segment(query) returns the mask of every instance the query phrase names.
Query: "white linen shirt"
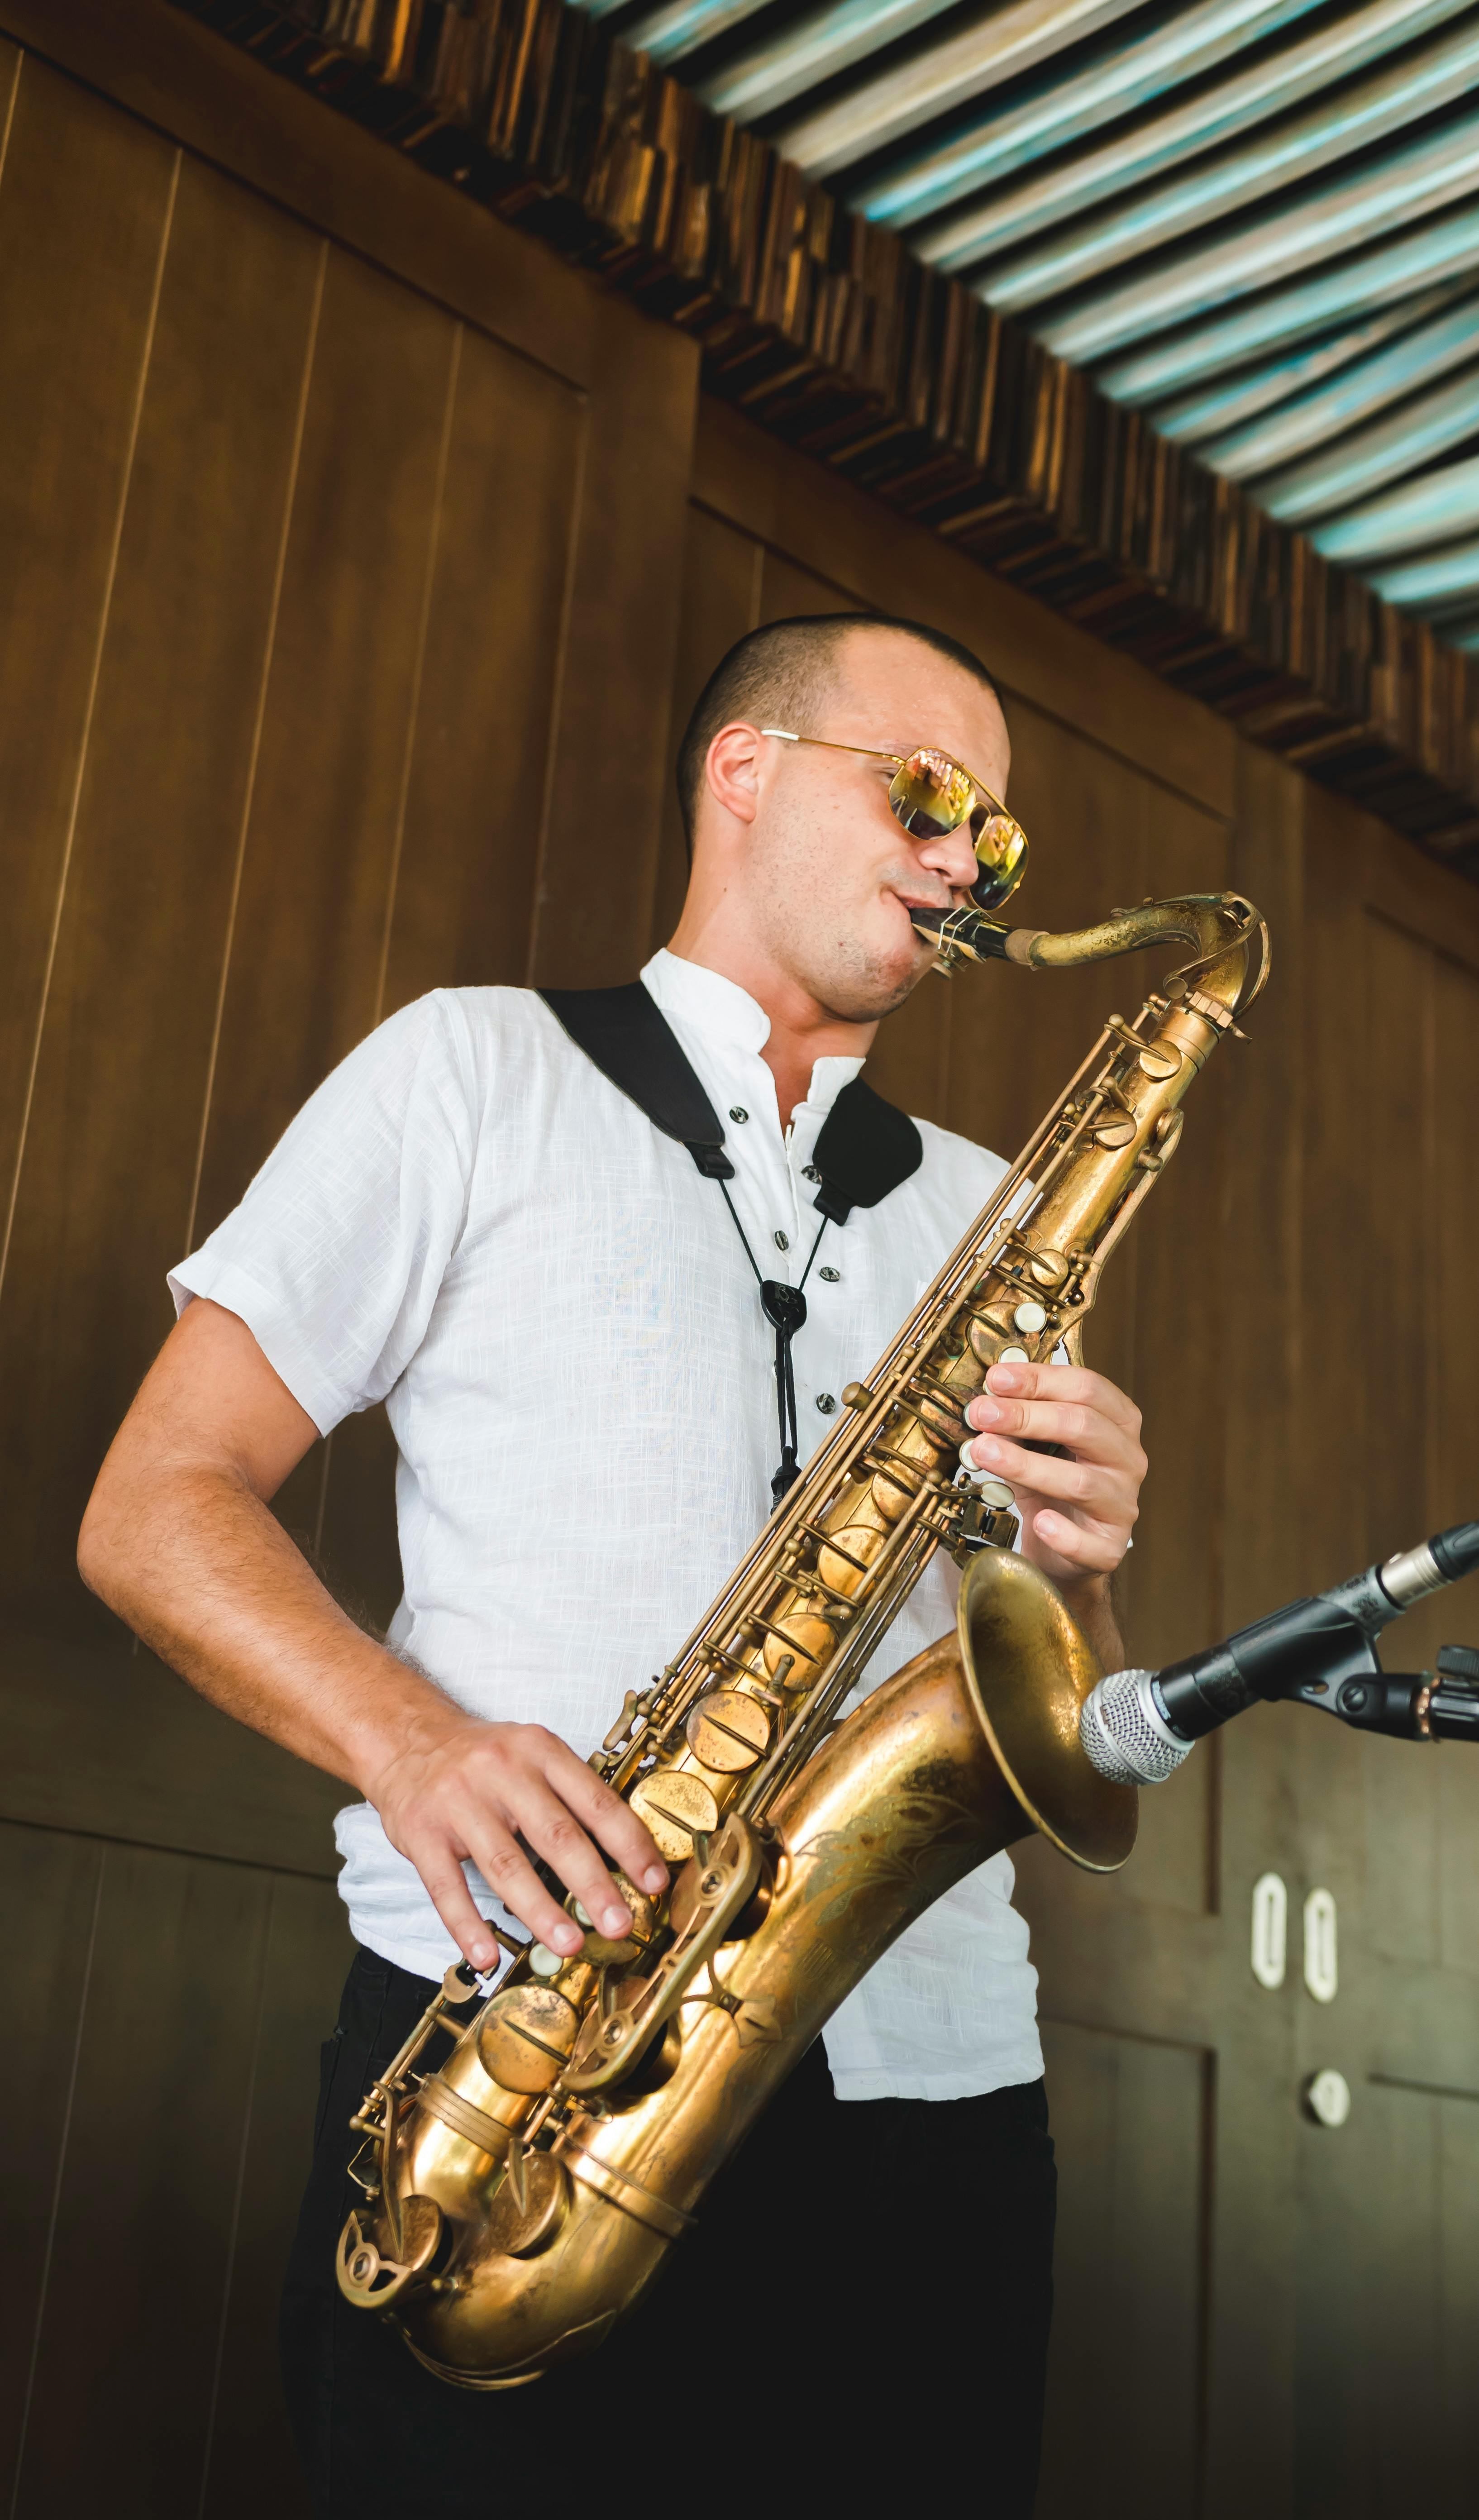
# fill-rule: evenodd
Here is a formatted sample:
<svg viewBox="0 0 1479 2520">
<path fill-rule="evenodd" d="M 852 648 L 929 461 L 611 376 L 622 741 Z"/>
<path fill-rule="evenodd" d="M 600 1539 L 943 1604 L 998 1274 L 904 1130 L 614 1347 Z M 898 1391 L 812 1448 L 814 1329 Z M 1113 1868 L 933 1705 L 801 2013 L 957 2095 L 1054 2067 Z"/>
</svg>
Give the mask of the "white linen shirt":
<svg viewBox="0 0 1479 2520">
<path fill-rule="evenodd" d="M 179 1308 L 201 1294 L 237 1313 L 319 1430 L 383 1400 L 399 1448 L 396 1495 L 404 1588 L 388 1640 L 480 1719 L 542 1722 L 585 1756 L 603 1739 L 624 1696 L 672 1657 L 766 1520 L 779 1447 L 772 1332 L 721 1191 L 590 1063 L 532 991 L 492 987 L 437 991 L 395 1013 L 340 1063 L 300 1111 L 236 1209 L 169 1280 Z M 839 2096 L 954 2098 L 1034 2079 L 1042 2072 L 1026 1925 L 1011 1908 L 1011 1862 L 999 1854 L 940 1901 L 886 1954 L 829 2024 L 825 2045 Z M 831 1427 L 830 1399 L 867 1372 L 1002 1173 L 999 1159 L 923 1122 L 921 1168 L 874 1207 L 829 1226 L 806 1285 L 808 1319 L 793 1347 L 802 1462 Z M 764 1049 L 770 1021 L 758 1004 L 726 978 L 661 951 L 642 974 L 724 1120 L 735 1202 L 763 1274 L 798 1281 L 820 1222 L 804 1173 L 830 1103 L 863 1062 L 823 1058 L 784 1135 Z M 415 1871 L 362 1802 L 337 1816 L 340 1885 L 356 1939 L 408 1970 L 438 1977 L 457 1954 Z M 870 1689 L 954 1623 L 955 1568 L 938 1554 L 869 1666 Z M 497 1918 L 502 1908 L 470 1866 L 476 1904 Z"/>
</svg>

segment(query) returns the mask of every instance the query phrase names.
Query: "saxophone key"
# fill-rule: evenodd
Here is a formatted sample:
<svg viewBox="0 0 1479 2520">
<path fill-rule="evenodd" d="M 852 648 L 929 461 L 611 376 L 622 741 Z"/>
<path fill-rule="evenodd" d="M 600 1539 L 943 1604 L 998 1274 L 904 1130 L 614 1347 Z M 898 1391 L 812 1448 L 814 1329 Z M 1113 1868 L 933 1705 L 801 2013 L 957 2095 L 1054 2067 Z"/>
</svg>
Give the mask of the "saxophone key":
<svg viewBox="0 0 1479 2520">
<path fill-rule="evenodd" d="M 719 1807 L 712 1791 L 701 1779 L 686 1770 L 667 1769 L 642 1779 L 631 1795 L 631 1807 L 645 1822 L 663 1857 L 670 1863 L 687 1861 L 697 1834 L 714 1832 L 719 1823 Z"/>
<path fill-rule="evenodd" d="M 527 1980 L 493 1997 L 478 2027 L 478 2058 L 485 2072 L 503 2089 L 534 2096 L 553 2088 L 572 2052 L 581 2018 L 575 2004 L 557 1988 Z"/>
<path fill-rule="evenodd" d="M 773 1724 L 766 1708 L 758 1699 L 739 1690 L 711 1690 L 690 1711 L 685 1730 L 690 1748 L 705 1767 L 720 1774 L 740 1774 L 754 1765 L 769 1745 Z"/>
<path fill-rule="evenodd" d="M 564 2222 L 571 2196 L 568 2175 L 560 2161 L 546 2151 L 526 2151 L 517 2157 L 518 2178 L 514 2178 L 514 2161 L 487 2208 L 486 2235 L 490 2249 L 507 2257 L 531 2257 L 551 2243 Z"/>
</svg>

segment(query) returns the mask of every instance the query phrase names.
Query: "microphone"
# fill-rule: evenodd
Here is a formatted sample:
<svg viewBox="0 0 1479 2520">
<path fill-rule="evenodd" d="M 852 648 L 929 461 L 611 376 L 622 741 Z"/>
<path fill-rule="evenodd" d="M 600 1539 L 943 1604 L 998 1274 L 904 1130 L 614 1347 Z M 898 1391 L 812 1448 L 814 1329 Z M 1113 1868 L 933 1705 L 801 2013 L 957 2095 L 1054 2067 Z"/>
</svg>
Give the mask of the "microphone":
<svg viewBox="0 0 1479 2520">
<path fill-rule="evenodd" d="M 1479 1652 L 1463 1646 L 1442 1647 L 1432 1674 L 1383 1674 L 1372 1642 L 1387 1624 L 1419 1601 L 1479 1567 L 1479 1520 L 1453 1527 L 1319 1595 L 1298 1599 L 1206 1651 L 1153 1673 L 1137 1669 L 1111 1675 L 1096 1687 L 1081 1711 L 1080 1741 L 1096 1769 L 1113 1782 L 1161 1782 L 1179 1767 L 1196 1740 L 1261 1700 L 1295 1699 L 1321 1708 L 1354 1727 L 1408 1739 L 1463 1738 L 1479 1741 Z"/>
</svg>

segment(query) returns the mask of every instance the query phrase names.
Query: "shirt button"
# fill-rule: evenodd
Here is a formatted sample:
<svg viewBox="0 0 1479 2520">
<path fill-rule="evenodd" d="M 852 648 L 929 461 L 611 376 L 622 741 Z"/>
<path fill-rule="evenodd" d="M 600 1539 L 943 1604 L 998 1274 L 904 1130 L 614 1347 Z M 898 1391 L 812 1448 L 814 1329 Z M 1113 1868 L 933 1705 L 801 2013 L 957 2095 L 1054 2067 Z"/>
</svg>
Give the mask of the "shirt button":
<svg viewBox="0 0 1479 2520">
<path fill-rule="evenodd" d="M 814 1184 L 820 1184 L 822 1177 L 817 1167 L 808 1163 L 803 1169 L 803 1178 Z"/>
<path fill-rule="evenodd" d="M 829 1392 L 823 1392 L 817 1395 L 816 1406 L 819 1412 L 828 1417 L 835 1411 L 837 1404 L 833 1395 Z"/>
<path fill-rule="evenodd" d="M 741 1106 L 736 1105 L 730 1107 L 729 1116 L 736 1124 L 742 1124 L 746 1122 L 749 1116 L 746 1109 Z"/>
<path fill-rule="evenodd" d="M 819 1273 L 822 1280 L 829 1283 L 834 1284 L 840 1282 L 840 1272 L 833 1267 L 826 1266 L 821 1269 Z"/>
<path fill-rule="evenodd" d="M 789 1238 L 784 1231 L 776 1230 L 773 1238 L 776 1247 L 783 1252 L 787 1251 L 789 1247 Z"/>
</svg>

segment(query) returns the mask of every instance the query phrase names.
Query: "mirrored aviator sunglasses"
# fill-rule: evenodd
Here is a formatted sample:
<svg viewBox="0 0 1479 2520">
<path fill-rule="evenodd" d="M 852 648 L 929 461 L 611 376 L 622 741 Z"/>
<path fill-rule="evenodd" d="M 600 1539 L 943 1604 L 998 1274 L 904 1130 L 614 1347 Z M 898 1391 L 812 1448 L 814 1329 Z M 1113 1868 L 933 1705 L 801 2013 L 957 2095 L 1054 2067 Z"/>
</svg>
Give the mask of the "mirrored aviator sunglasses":
<svg viewBox="0 0 1479 2520">
<path fill-rule="evenodd" d="M 983 911 L 991 911 L 1011 896 L 1025 874 L 1028 846 L 1026 834 L 999 800 L 962 765 L 936 748 L 919 747 L 899 762 L 888 791 L 890 806 L 902 828 L 914 837 L 929 840 L 967 825 L 980 872 L 971 889 L 972 902 Z"/>
</svg>

